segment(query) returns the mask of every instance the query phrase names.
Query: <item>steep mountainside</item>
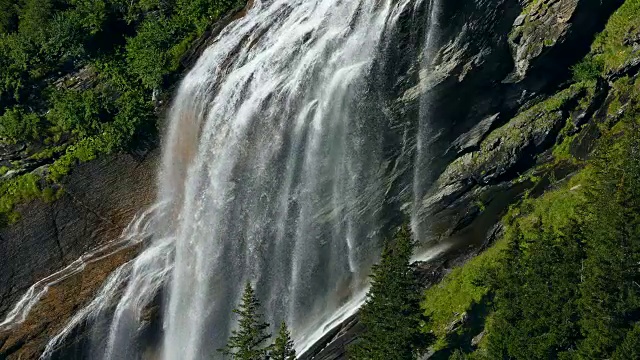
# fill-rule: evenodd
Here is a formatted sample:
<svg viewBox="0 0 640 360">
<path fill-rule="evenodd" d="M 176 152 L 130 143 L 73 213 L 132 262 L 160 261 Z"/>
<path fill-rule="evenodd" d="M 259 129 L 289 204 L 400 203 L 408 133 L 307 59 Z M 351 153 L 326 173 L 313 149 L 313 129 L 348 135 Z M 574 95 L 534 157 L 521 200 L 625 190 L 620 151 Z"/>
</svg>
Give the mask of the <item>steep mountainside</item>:
<svg viewBox="0 0 640 360">
<path fill-rule="evenodd" d="M 604 221 L 636 222 L 632 214 L 623 219 L 607 219 L 597 209 L 603 198 L 583 202 L 586 194 L 602 190 L 588 184 L 606 184 L 623 189 L 605 194 L 633 199 L 604 210 L 637 209 L 632 186 L 635 174 L 624 166 L 637 160 L 640 48 L 640 3 L 636 0 L 453 0 L 437 4 L 437 13 L 421 7 L 402 15 L 399 31 L 388 34 L 377 63 L 380 88 L 388 94 L 383 115 L 392 130 L 385 134 L 385 149 L 394 162 L 388 165 L 392 177 L 385 217 L 391 228 L 413 211 L 423 230 L 421 243 L 431 245 L 434 241 L 451 246 L 434 262 L 416 265 L 427 291 L 423 307 L 430 320 L 423 330 L 439 337 L 431 353 L 432 358 L 500 356 L 516 358 L 525 341 L 519 331 L 532 331 L 538 340 L 526 345 L 535 358 L 556 358 L 561 351 L 569 353 L 593 346 L 596 357 L 611 356 L 624 339 L 629 338 L 625 346 L 632 347 L 637 331 L 630 335 L 639 307 L 629 306 L 611 338 L 598 344 L 588 313 L 596 300 L 574 295 L 597 287 L 600 282 L 617 280 L 598 277 L 599 268 L 591 267 L 593 288 L 568 288 L 576 307 L 567 318 L 583 325 L 561 333 L 543 330 L 551 323 L 529 325 L 534 320 L 513 315 L 531 305 L 527 300 L 510 307 L 505 304 L 518 295 L 535 297 L 544 292 L 523 293 L 528 283 L 542 288 L 582 279 L 580 269 L 557 267 L 561 264 L 598 262 L 600 254 L 575 254 L 564 248 L 555 248 L 538 239 L 586 237 L 594 222 L 582 222 L 581 216 Z M 0 320 L 32 284 L 75 261 L 79 256 L 116 238 L 136 214 L 154 201 L 158 158 L 157 135 L 137 137 L 156 125 L 152 118 L 161 113 L 173 83 L 235 15 L 240 2 L 215 2 L 216 11 L 196 29 L 184 26 L 184 12 L 156 7 L 138 12 L 126 27 L 125 49 L 133 48 L 147 36 L 167 38 L 158 45 L 166 66 L 155 69 L 151 53 L 141 57 L 115 58 L 141 71 L 133 81 L 141 90 L 146 125 L 139 124 L 107 151 L 83 151 L 87 145 L 104 138 L 119 121 L 104 116 L 125 113 L 120 104 L 94 112 L 53 97 L 33 111 L 42 135 L 31 138 L 4 137 L 0 159 L 3 166 L 0 200 L 0 257 Z M 87 303 L 111 271 L 134 256 L 138 249 L 135 245 L 91 264 L 52 287 L 21 325 L 11 329 L 0 328 L 0 359 L 37 359 L 49 339 L 58 333 L 76 309 Z M 73 84 L 90 84 L 96 67 L 112 76 L 105 87 L 90 85 L 100 102 L 122 91 L 114 74 L 99 66 L 99 56 L 90 51 L 76 60 L 75 71 L 66 71 L 68 53 L 47 66 L 45 75 L 15 72 L 43 93 L 56 83 L 65 83 L 63 92 L 77 91 Z M 347 344 L 362 330 L 354 317 L 330 332 L 305 355 L 305 359 L 344 359 Z M 407 142 L 407 134 L 417 132 L 422 121 L 430 124 L 429 156 L 416 166 L 426 169 L 419 178 L 429 189 L 410 210 L 411 195 L 407 190 L 414 175 L 415 143 Z M 0 92 L 4 130 L 12 111 L 20 112 L 20 122 L 25 123 L 31 99 L 6 94 L 28 91 L 22 86 Z M 55 117 L 56 109 L 87 113 L 87 118 L 66 127 Z M 516 255 L 506 258 L 502 250 L 519 251 L 530 246 L 554 261 Z M 425 58 L 425 25 L 435 21 L 438 28 L 431 43 L 433 56 Z M 534 284 L 533 275 L 552 278 L 562 272 L 574 275 L 566 281 Z M 617 293 L 635 297 L 634 274 Z M 16 14 L 8 23 L 12 39 L 23 30 Z M 67 344 L 60 358 L 71 359 L 82 344 Z M 157 24 L 159 20 L 175 23 L 176 40 Z M 52 2 L 58 10 L 70 12 L 77 8 Z M 631 183 L 616 184 L 611 178 L 629 178 Z M 568 230 L 574 219 L 582 230 Z M 620 247 L 614 240 L 598 246 Z M 553 319 L 558 313 L 540 315 L 542 319 Z M 506 323 L 515 324 L 508 330 L 498 330 Z M 573 217 L 579 208 L 589 211 Z M 152 326 L 155 312 L 147 314 Z M 94 126 L 93 119 L 108 124 Z M 525 238 L 528 245 L 514 245 Z"/>
</svg>

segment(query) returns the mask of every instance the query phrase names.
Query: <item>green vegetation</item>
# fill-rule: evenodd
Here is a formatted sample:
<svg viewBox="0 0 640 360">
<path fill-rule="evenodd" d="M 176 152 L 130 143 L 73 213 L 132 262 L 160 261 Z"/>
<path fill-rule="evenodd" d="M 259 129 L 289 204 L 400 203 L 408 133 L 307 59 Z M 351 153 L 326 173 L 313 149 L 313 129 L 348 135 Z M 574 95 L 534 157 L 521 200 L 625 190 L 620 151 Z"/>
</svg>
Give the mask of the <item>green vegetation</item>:
<svg viewBox="0 0 640 360">
<path fill-rule="evenodd" d="M 595 58 L 592 56 L 588 56 L 582 61 L 577 64 L 571 68 L 573 75 L 574 81 L 579 82 L 596 80 L 603 73 L 604 69 L 604 61 L 600 58 Z"/>
<path fill-rule="evenodd" d="M 26 112 L 25 110 L 19 107 L 15 107 L 4 112 L 4 113 L 0 118 L 0 138 L 5 138 L 7 142 L 14 143 L 21 140 L 34 140 L 38 139 L 41 127 L 41 120 L 38 115 Z"/>
<path fill-rule="evenodd" d="M 430 336 L 421 333 L 419 328 L 425 319 L 421 314 L 420 305 L 420 288 L 410 263 L 414 245 L 410 232 L 407 227 L 403 227 L 392 241 L 387 243 L 383 252 L 380 264 L 374 266 L 372 272 L 372 284 L 365 303 L 358 315 L 365 330 L 356 343 L 349 349 L 350 359 L 359 360 L 386 360 L 390 359 L 405 360 L 411 360 L 428 346 L 430 341 Z"/>
<path fill-rule="evenodd" d="M 480 303 L 488 304 L 491 314 L 485 323 L 486 339 L 475 352 L 467 355 L 473 358 L 547 359 L 552 358 L 638 358 L 630 355 L 640 345 L 637 327 L 640 315 L 640 273 L 637 268 L 640 258 L 640 105 L 635 103 L 631 112 L 602 138 L 596 151 L 585 168 L 560 187 L 534 199 L 526 199 L 505 217 L 505 234 L 494 247 L 449 274 L 444 281 L 426 292 L 423 307 L 430 320 L 424 328 L 424 333 L 434 333 L 438 338 L 435 350 L 469 345 L 450 341 L 461 339 L 460 333 L 471 331 L 468 324 L 455 330 L 459 334 L 452 334 L 449 325 L 456 322 L 463 313 L 476 311 Z"/>
<path fill-rule="evenodd" d="M 271 336 L 267 331 L 269 324 L 264 322 L 262 314 L 260 312 L 260 304 L 251 285 L 247 282 L 240 307 L 233 312 L 239 316 L 239 322 L 238 329 L 233 331 L 228 343 L 225 348 L 218 350 L 223 354 L 234 360 L 262 360 L 266 358 L 269 350 L 265 343 Z"/>
<path fill-rule="evenodd" d="M 289 331 L 284 321 L 281 325 L 280 330 L 274 344 L 272 346 L 269 353 L 270 359 L 275 360 L 296 360 L 296 352 L 294 348 L 294 344 Z"/>
<path fill-rule="evenodd" d="M 44 188 L 39 184 L 40 180 L 38 176 L 33 174 L 26 174 L 0 183 L 0 227 L 10 224 L 16 221 L 20 215 L 13 210 L 17 204 L 34 199 L 41 199 L 48 202 L 55 200 L 62 194 L 61 190 L 54 191 L 51 187 Z M 2 171 L 6 171 L 5 167 Z"/>
<path fill-rule="evenodd" d="M 23 157 L 51 162 L 47 182 L 38 183 L 40 188 L 45 189 L 60 181 L 77 163 L 93 159 L 97 156 L 127 149 L 143 138 L 153 136 L 156 131 L 156 100 L 163 98 L 177 80 L 183 68 L 181 61 L 193 41 L 223 15 L 244 5 L 246 0 L 0 0 L 2 11 L 0 15 L 0 143 L 11 144 L 29 143 L 28 149 L 38 149 L 36 154 L 27 149 Z M 35 197 L 31 181 L 25 179 L 1 185 L 15 190 L 2 193 L 0 217 L 16 220 L 12 205 Z M 11 164 L 0 164 L 11 169 L 15 167 Z"/>
<path fill-rule="evenodd" d="M 640 0 L 626 0 L 622 6 L 616 11 L 610 19 L 604 31 L 595 40 L 592 47 L 592 55 L 594 59 L 602 64 L 602 70 L 607 73 L 617 70 L 629 64 L 629 61 L 638 56 L 638 50 L 636 46 L 640 43 L 638 36 L 640 33 Z"/>
<path fill-rule="evenodd" d="M 296 360 L 296 354 L 289 330 L 284 322 L 282 323 L 279 331 L 274 343 L 267 346 L 266 343 L 271 336 L 268 332 L 269 324 L 263 321 L 263 317 L 260 311 L 261 306 L 253 287 L 247 282 L 239 308 L 232 311 L 239 316 L 238 329 L 232 331 L 232 334 L 227 345 L 218 351 L 233 360 Z"/>
<path fill-rule="evenodd" d="M 443 349 L 450 345 L 450 324 L 454 323 L 464 314 L 470 311 L 484 300 L 489 291 L 489 287 L 483 285 L 479 282 L 486 274 L 490 273 L 497 267 L 502 256 L 502 252 L 507 241 L 501 240 L 491 248 L 469 261 L 465 266 L 456 268 L 441 282 L 426 291 L 421 306 L 429 320 L 423 325 L 424 333 L 433 333 L 436 337 L 435 349 Z"/>
<path fill-rule="evenodd" d="M 619 72 L 640 57 L 640 0 L 628 0 L 611 18 L 604 32 L 597 37 L 589 55 L 572 69 L 575 83 L 569 88 L 525 111 L 485 140 L 487 155 L 491 153 L 492 136 L 501 139 L 529 134 L 522 130 L 534 124 L 533 128 L 544 126 L 547 118 L 569 101 L 574 103 L 562 117 L 566 122 L 553 152 L 554 161 L 541 165 L 541 170 L 568 163 L 578 172 L 537 198 L 525 197 L 520 204 L 514 205 L 503 219 L 504 234 L 491 248 L 446 276 L 443 282 L 426 291 L 422 307 L 430 319 L 423 327 L 423 332 L 437 335 L 435 358 L 468 359 L 638 359 L 640 344 L 640 252 L 640 75 Z M 578 125 L 575 118 L 592 105 L 597 83 L 612 75 L 614 79 L 600 113 L 585 125 Z M 572 151 L 579 146 L 587 125 L 596 144 L 579 160 L 573 157 Z M 586 90 L 574 96 L 571 88 Z M 470 340 L 481 333 L 477 340 Z"/>
</svg>

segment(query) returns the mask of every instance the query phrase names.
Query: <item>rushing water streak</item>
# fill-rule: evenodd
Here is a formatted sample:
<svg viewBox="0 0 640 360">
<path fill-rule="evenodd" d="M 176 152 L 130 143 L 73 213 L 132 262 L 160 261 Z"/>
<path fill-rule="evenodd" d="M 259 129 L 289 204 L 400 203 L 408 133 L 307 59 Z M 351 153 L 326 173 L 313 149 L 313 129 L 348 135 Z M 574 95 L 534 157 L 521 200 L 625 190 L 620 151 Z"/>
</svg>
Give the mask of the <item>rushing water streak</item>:
<svg viewBox="0 0 640 360">
<path fill-rule="evenodd" d="M 9 329 L 24 322 L 32 309 L 47 293 L 51 287 L 56 285 L 69 278 L 80 273 L 89 265 L 98 262 L 115 253 L 139 243 L 150 236 L 152 227 L 154 229 L 154 220 L 160 203 L 142 212 L 135 217 L 123 232 L 122 236 L 118 239 L 88 253 L 84 254 L 61 270 L 46 277 L 32 285 L 0 324 L 0 330 L 4 330 Z"/>
<path fill-rule="evenodd" d="M 414 164 L 413 194 L 412 211 L 412 228 L 414 233 L 425 237 L 427 224 L 423 221 L 427 220 L 421 215 L 422 200 L 425 195 L 425 190 L 429 187 L 431 179 L 429 170 L 434 154 L 431 148 L 432 144 L 430 143 L 434 138 L 430 122 L 432 121 L 430 114 L 432 107 L 432 95 L 428 88 L 428 75 L 433 64 L 437 48 L 440 12 L 441 8 L 440 3 L 441 0 L 422 0 L 426 1 L 429 18 L 425 33 L 425 39 L 421 56 L 421 68 L 420 79 L 423 90 L 423 94 L 420 100 L 418 133 L 416 139 L 417 146 Z"/>
<path fill-rule="evenodd" d="M 388 190 L 388 163 L 384 151 L 386 126 L 374 72 L 386 37 L 407 9 L 417 9 L 424 1 L 402 0 L 256 0 L 246 15 L 225 28 L 180 85 L 170 116 L 159 180 L 160 187 L 152 241 L 137 258 L 123 266 L 109 278 L 95 300 L 82 309 L 48 346 L 42 358 L 48 358 L 63 338 L 84 321 L 94 320 L 104 334 L 95 341 L 93 353 L 103 355 L 103 359 L 131 359 L 140 357 L 139 333 L 144 312 L 163 288 L 163 360 L 194 360 L 215 358 L 235 325 L 232 313 L 246 281 L 254 285 L 263 303 L 267 321 L 274 325 L 284 320 L 291 326 L 299 350 L 305 350 L 327 330 L 355 312 L 362 302 L 368 285 L 367 275 L 380 250 L 383 207 Z M 432 21 L 437 15 L 437 0 L 429 0 Z M 426 49 L 432 48 L 434 24 L 428 32 Z M 418 183 L 414 188 L 417 199 L 423 192 Z"/>
</svg>

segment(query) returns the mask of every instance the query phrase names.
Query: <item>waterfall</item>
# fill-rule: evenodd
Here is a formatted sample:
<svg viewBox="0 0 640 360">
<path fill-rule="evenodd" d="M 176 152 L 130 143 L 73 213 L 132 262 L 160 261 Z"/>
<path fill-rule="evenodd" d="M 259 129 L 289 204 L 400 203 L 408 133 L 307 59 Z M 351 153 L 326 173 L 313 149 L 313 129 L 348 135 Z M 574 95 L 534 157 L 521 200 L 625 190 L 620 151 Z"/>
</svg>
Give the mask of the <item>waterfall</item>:
<svg viewBox="0 0 640 360">
<path fill-rule="evenodd" d="M 421 212 L 422 200 L 425 195 L 425 191 L 430 186 L 431 178 L 429 170 L 435 152 L 431 150 L 432 145 L 430 142 L 436 139 L 432 133 L 431 118 L 430 114 L 432 107 L 432 95 L 429 90 L 429 78 L 438 47 L 438 31 L 440 27 L 439 21 L 441 8 L 440 3 L 441 0 L 427 0 L 428 23 L 425 33 L 425 38 L 420 60 L 421 68 L 420 79 L 422 90 L 422 95 L 420 99 L 418 133 L 416 139 L 416 153 L 414 165 L 413 193 L 412 210 L 412 229 L 415 234 L 426 235 L 426 229 L 425 218 Z"/>
<path fill-rule="evenodd" d="M 367 80 L 386 28 L 392 26 L 406 2 L 394 5 L 394 1 L 302 1 L 283 0 L 257 2 L 244 18 L 228 27 L 184 80 L 174 108 L 166 153 L 164 193 L 183 191 L 177 195 L 175 260 L 165 317 L 164 359 L 203 359 L 223 346 L 234 324 L 230 312 L 239 299 L 244 282 L 253 282 L 263 302 L 270 324 L 286 320 L 297 335 L 317 326 L 322 317 L 332 313 L 366 285 L 366 276 L 381 242 L 377 231 L 384 191 L 382 141 L 383 127 L 367 116 L 375 110 Z M 200 139 L 193 148 L 184 150 L 182 129 L 193 126 Z"/>
<path fill-rule="evenodd" d="M 163 157 L 152 239 L 137 258 L 122 266 L 107 281 L 95 300 L 79 311 L 62 333 L 52 339 L 42 357 L 47 359 L 73 328 L 85 321 L 94 324 L 92 358 L 115 359 L 140 358 L 139 331 L 149 305 L 158 301 L 162 304 L 163 337 L 159 351 L 166 360 L 194 360 L 215 358 L 236 324 L 231 310 L 237 305 L 246 282 L 253 284 L 263 305 L 266 320 L 274 326 L 285 320 L 291 328 L 299 350 L 306 349 L 331 326 L 354 313 L 363 301 L 371 265 L 377 260 L 382 241 L 383 207 L 389 184 L 389 162 L 384 151 L 384 135 L 388 128 L 375 79 L 376 61 L 401 15 L 423 1 L 402 0 L 256 0 L 246 15 L 227 26 L 181 83 L 172 108 L 163 145 Z M 430 11 L 435 14 L 436 0 L 430 2 Z M 424 192 L 415 184 L 416 199 Z M 429 45 L 435 21 L 426 37 Z"/>
</svg>

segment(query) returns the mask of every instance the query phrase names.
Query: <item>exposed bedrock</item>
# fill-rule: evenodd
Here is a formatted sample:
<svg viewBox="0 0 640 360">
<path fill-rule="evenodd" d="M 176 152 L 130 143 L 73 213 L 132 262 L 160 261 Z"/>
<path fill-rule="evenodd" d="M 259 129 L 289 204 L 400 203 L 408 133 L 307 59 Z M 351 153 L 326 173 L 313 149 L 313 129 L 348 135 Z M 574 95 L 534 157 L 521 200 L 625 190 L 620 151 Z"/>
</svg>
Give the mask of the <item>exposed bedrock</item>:
<svg viewBox="0 0 640 360">
<path fill-rule="evenodd" d="M 603 29 L 608 18 L 623 1 L 555 0 L 515 1 L 454 0 L 439 3 L 437 30 L 431 34 L 436 51 L 423 51 L 425 30 L 416 23 L 427 23 L 432 15 L 427 10 L 414 14 L 408 14 L 400 31 L 391 35 L 386 55 L 395 60 L 384 69 L 392 95 L 387 107 L 391 128 L 388 148 L 391 156 L 400 154 L 397 168 L 407 170 L 402 176 L 396 176 L 396 190 L 398 206 L 408 211 L 407 203 L 411 201 L 411 181 L 419 181 L 429 189 L 422 197 L 418 219 L 428 225 L 422 241 L 445 240 L 452 237 L 474 237 L 473 241 L 481 241 L 512 198 L 526 188 L 511 183 L 537 162 L 539 157 L 554 144 L 574 102 L 568 100 L 555 114 L 545 114 L 545 120 L 538 121 L 535 110 L 527 110 L 541 100 L 561 89 L 570 77 L 570 66 L 582 59 L 587 53 L 595 35 Z M 416 145 L 411 136 L 419 127 L 420 122 L 427 124 L 428 134 L 420 134 L 426 141 L 426 159 L 418 163 L 420 178 L 412 179 Z M 452 170 L 447 167 L 463 165 L 460 170 L 484 173 L 482 186 L 475 186 L 476 175 L 467 177 L 469 181 L 450 182 L 445 179 Z M 518 128 L 521 133 L 532 134 L 509 138 L 509 146 L 500 146 L 496 139 L 506 135 L 492 132 L 504 126 L 503 133 L 509 133 L 508 128 Z M 475 168 L 466 168 L 463 161 L 482 148 L 483 153 L 492 153 L 483 161 L 475 161 Z M 479 217 L 480 228 L 470 230 L 469 226 Z M 494 139 L 493 147 L 485 141 L 490 137 Z M 493 159 L 500 159 L 502 164 L 493 163 Z M 520 47 L 536 50 L 522 51 Z"/>
<path fill-rule="evenodd" d="M 86 252 L 117 238 L 138 211 L 151 203 L 155 198 L 155 187 L 157 150 L 141 158 L 127 154 L 115 155 L 79 165 L 63 184 L 65 191 L 60 199 L 52 203 L 47 203 L 37 200 L 20 206 L 21 219 L 15 224 L 0 231 L 0 253 L 3 257 L 0 263 L 0 319 L 4 320 L 5 316 L 31 285 L 70 264 Z M 23 324 L 16 328 L 5 331 L 0 330 L 0 359 L 15 358 L 29 359 L 38 357 L 49 338 L 63 326 L 79 307 L 88 301 L 100 287 L 110 272 L 131 258 L 134 249 L 120 251 L 103 261 L 87 266 L 84 271 L 53 287 Z"/>
</svg>

